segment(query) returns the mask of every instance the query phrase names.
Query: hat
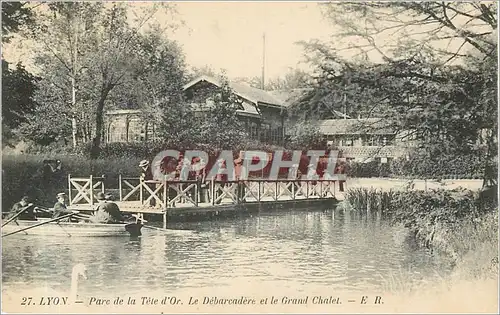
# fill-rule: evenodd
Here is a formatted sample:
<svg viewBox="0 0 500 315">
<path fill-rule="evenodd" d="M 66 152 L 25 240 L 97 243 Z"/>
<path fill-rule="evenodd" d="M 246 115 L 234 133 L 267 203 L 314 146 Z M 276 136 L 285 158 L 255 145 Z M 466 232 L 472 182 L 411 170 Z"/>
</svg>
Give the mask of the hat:
<svg viewBox="0 0 500 315">
<path fill-rule="evenodd" d="M 28 202 L 30 200 L 29 196 L 24 196 L 20 199 L 23 201 Z"/>
<path fill-rule="evenodd" d="M 104 193 L 100 192 L 96 194 L 96 199 L 99 200 L 105 200 L 105 196 Z"/>
<path fill-rule="evenodd" d="M 63 192 L 61 193 L 59 193 L 55 196 L 57 196 L 57 198 L 64 197 L 67 195 Z"/>
<path fill-rule="evenodd" d="M 149 165 L 149 161 L 147 160 L 143 160 L 139 163 L 139 167 L 144 167 L 148 165 Z"/>
</svg>

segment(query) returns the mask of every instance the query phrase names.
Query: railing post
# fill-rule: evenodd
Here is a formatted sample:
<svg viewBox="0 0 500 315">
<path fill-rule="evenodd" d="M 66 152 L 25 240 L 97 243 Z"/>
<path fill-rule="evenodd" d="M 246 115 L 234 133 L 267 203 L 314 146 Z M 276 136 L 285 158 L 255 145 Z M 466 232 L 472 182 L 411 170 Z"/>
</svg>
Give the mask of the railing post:
<svg viewBox="0 0 500 315">
<path fill-rule="evenodd" d="M 261 182 L 259 179 L 258 184 L 258 202 L 261 202 Z"/>
<path fill-rule="evenodd" d="M 295 193 L 296 182 L 294 179 L 292 182 L 292 197 L 291 195 L 292 200 L 295 200 L 296 191 Z"/>
<path fill-rule="evenodd" d="M 307 179 L 306 182 L 306 198 L 304 199 L 309 199 L 309 185 L 310 183 Z"/>
<path fill-rule="evenodd" d="M 240 204 L 240 183 L 239 179 L 236 183 L 236 194 L 235 192 L 236 198 L 236 205 Z"/>
<path fill-rule="evenodd" d="M 143 199 L 143 178 L 141 175 L 139 184 L 140 186 L 140 200 L 142 206 L 144 204 Z"/>
<path fill-rule="evenodd" d="M 215 183 L 214 178 L 212 178 L 210 183 L 211 187 L 210 186 L 211 196 L 211 204 L 214 205 L 215 205 Z"/>
<path fill-rule="evenodd" d="M 167 225 L 167 209 L 164 209 L 163 218 L 163 229 L 166 229 Z"/>
<path fill-rule="evenodd" d="M 102 174 L 101 179 L 101 190 L 104 195 L 105 192 L 105 187 L 104 183 L 105 179 L 105 174 Z"/>
<path fill-rule="evenodd" d="M 72 175 L 68 174 L 68 186 L 69 190 L 68 192 L 69 204 L 71 207 L 72 203 L 72 197 L 71 190 L 72 192 L 71 185 L 72 187 L 71 182 L 71 176 Z"/>
<path fill-rule="evenodd" d="M 319 198 L 323 198 L 323 181 L 320 181 L 320 191 Z"/>
<path fill-rule="evenodd" d="M 198 207 L 199 199 L 199 183 L 198 180 L 195 184 L 194 195 L 195 207 Z"/>
<path fill-rule="evenodd" d="M 122 176 L 123 175 L 119 174 L 119 200 L 122 201 L 123 201 L 122 185 Z"/>
<path fill-rule="evenodd" d="M 90 201 L 91 201 L 90 205 L 93 206 L 94 202 L 93 195 L 93 175 L 90 175 Z"/>
<path fill-rule="evenodd" d="M 167 199 L 168 191 L 168 182 L 166 176 L 164 176 L 164 182 L 163 180 L 164 185 L 163 190 L 163 194 L 164 210 L 166 213 L 166 209 L 168 208 L 168 197 Z M 166 223 L 166 218 L 165 220 L 165 225 Z"/>
<path fill-rule="evenodd" d="M 278 199 L 278 181 L 276 181 L 275 184 L 275 195 L 274 193 L 275 197 L 275 201 L 279 200 Z"/>
</svg>

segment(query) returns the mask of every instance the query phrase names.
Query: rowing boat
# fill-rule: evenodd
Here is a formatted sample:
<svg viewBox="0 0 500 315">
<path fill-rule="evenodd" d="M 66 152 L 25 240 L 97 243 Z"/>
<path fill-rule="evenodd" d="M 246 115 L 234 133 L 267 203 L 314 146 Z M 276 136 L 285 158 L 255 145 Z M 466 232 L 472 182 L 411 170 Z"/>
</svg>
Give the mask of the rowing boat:
<svg viewBox="0 0 500 315">
<path fill-rule="evenodd" d="M 141 229 L 143 225 L 139 223 L 125 223 L 113 224 L 91 223 L 77 222 L 79 223 L 67 222 L 52 222 L 17 233 L 17 234 L 22 235 L 56 236 L 77 237 L 88 237 L 133 236 L 141 236 Z M 39 218 L 36 220 L 18 220 L 6 225 L 2 227 L 2 234 L 10 233 L 42 223 L 49 219 Z"/>
</svg>

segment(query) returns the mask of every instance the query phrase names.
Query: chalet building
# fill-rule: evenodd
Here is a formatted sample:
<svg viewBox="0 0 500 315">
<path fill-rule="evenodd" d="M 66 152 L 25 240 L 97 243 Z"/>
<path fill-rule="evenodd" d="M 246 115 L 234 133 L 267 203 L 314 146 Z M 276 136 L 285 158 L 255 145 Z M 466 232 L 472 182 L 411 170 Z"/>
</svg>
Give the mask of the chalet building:
<svg viewBox="0 0 500 315">
<path fill-rule="evenodd" d="M 402 135 L 398 134 L 387 125 L 385 120 L 374 118 L 369 118 L 363 119 L 331 119 L 318 121 L 318 127 L 328 144 L 342 152 L 342 156 L 348 160 L 360 162 L 367 162 L 375 160 L 380 162 L 385 163 L 392 159 L 405 156 L 408 148 L 415 144 L 411 141 L 404 139 Z"/>
<path fill-rule="evenodd" d="M 394 131 L 384 126 L 385 121 L 378 119 L 353 119 L 342 113 L 332 109 L 329 113 L 320 113 L 322 117 L 327 117 L 331 118 L 316 121 L 318 129 L 328 144 L 341 150 L 343 158 L 363 162 L 375 160 L 386 162 L 394 158 L 404 156 L 407 148 L 411 143 L 403 141 Z M 312 89 L 297 89 L 282 91 L 266 91 L 243 84 L 229 82 L 230 86 L 237 97 L 237 115 L 244 125 L 251 139 L 259 140 L 265 143 L 283 145 L 291 127 L 295 124 L 298 118 L 293 108 L 308 95 Z M 141 110 L 129 109 L 107 111 L 105 119 L 105 142 L 142 142 L 156 138 L 156 126 L 141 117 Z M 214 90 L 221 86 L 221 82 L 213 77 L 201 76 L 183 86 L 184 95 L 188 105 L 195 111 L 195 115 L 203 115 L 213 103 Z"/>
<path fill-rule="evenodd" d="M 230 82 L 230 86 L 238 98 L 238 106 L 237 115 L 244 124 L 250 138 L 273 144 L 283 145 L 285 131 L 284 127 L 286 114 L 286 107 L 283 101 L 263 90 L 251 87 L 247 85 Z M 106 123 L 105 138 L 106 142 L 126 142 L 143 141 L 155 138 L 155 126 L 151 123 L 143 122 L 140 110 L 114 110 L 106 112 Z M 213 77 L 202 76 L 182 86 L 188 106 L 192 107 L 197 115 L 203 115 L 203 112 L 208 110 L 213 103 L 214 90 L 221 86 L 221 82 Z"/>
</svg>

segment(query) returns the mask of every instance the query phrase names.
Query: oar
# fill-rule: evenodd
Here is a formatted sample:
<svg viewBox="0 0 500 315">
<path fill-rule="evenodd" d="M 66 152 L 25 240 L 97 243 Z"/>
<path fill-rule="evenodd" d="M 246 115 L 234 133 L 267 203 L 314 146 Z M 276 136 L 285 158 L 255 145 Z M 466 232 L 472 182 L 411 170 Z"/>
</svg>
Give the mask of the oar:
<svg viewBox="0 0 500 315">
<path fill-rule="evenodd" d="M 2 227 L 16 219 L 17 217 L 32 206 L 34 205 L 32 204 L 30 204 L 28 205 L 23 208 L 17 213 L 12 217 L 6 221 L 6 222 L 2 224 Z"/>
<path fill-rule="evenodd" d="M 78 213 L 71 213 L 69 214 L 63 215 L 63 216 L 46 221 L 30 226 L 27 227 L 13 232 L 2 235 L 2 238 L 6 236 L 12 235 L 24 231 L 43 225 L 53 222 L 58 221 L 65 218 L 70 217 Z"/>
<path fill-rule="evenodd" d="M 37 207 L 39 206 L 35 207 L 35 210 L 39 210 L 46 213 L 53 214 L 54 212 L 54 210 L 52 209 L 41 207 Z M 88 220 L 90 217 L 90 215 L 88 215 L 81 213 L 75 213 L 75 215 L 74 216 L 79 219 L 86 220 Z"/>
<path fill-rule="evenodd" d="M 18 222 L 19 221 L 15 221 L 15 224 L 18 226 L 20 226 Z M 24 230 L 24 234 L 26 235 L 29 233 L 25 231 Z"/>
</svg>

